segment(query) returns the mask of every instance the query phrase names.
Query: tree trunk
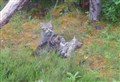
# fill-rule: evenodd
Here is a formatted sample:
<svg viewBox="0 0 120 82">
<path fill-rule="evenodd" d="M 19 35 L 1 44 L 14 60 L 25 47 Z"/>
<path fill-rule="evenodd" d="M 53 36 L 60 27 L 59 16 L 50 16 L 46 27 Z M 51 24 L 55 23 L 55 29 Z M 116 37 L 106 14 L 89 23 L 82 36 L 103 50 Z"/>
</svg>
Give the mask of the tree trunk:
<svg viewBox="0 0 120 82">
<path fill-rule="evenodd" d="M 60 0 L 60 3 L 64 3 L 64 0 Z"/>
<path fill-rule="evenodd" d="M 89 0 L 89 4 L 90 2 L 89 7 L 89 11 L 90 13 L 89 18 L 90 22 L 94 22 L 98 20 L 99 20 L 101 8 L 101 4 L 100 0 Z"/>
<path fill-rule="evenodd" d="M 28 1 L 29 0 L 9 0 L 9 1 L 5 7 L 0 11 L 0 28 L 3 28 L 1 27 L 8 23 L 13 14 L 18 10 L 19 10 L 23 7 L 24 3 Z"/>
</svg>

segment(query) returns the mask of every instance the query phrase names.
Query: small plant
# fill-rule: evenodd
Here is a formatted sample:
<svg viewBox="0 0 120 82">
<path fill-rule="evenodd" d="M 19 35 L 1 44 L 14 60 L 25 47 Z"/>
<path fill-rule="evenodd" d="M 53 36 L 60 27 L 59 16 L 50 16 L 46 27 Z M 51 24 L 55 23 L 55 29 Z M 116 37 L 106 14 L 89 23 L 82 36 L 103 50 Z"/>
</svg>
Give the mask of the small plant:
<svg viewBox="0 0 120 82">
<path fill-rule="evenodd" d="M 70 81 L 68 82 L 76 82 L 77 79 L 81 77 L 79 74 L 79 72 L 77 72 L 74 74 L 73 74 L 69 72 L 66 74 L 70 77 L 66 78 Z"/>
</svg>

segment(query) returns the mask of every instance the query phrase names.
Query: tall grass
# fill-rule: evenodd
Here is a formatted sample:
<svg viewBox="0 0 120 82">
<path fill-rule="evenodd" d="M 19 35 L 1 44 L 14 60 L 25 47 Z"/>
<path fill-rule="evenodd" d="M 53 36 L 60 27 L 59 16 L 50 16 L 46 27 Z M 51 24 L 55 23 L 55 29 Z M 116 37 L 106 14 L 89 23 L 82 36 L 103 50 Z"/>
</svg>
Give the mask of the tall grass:
<svg viewBox="0 0 120 82">
<path fill-rule="evenodd" d="M 54 52 L 51 52 L 46 54 L 44 53 L 37 57 L 33 57 L 31 54 L 32 50 L 23 46 L 19 46 L 18 48 L 13 50 L 14 49 L 9 48 L 1 49 L 0 60 L 0 81 L 3 82 L 38 82 L 40 80 L 44 82 L 89 82 L 97 82 L 104 81 L 101 78 L 96 76 L 96 72 L 92 71 L 88 71 L 84 69 L 83 69 L 78 65 L 75 62 L 75 54 L 72 58 L 64 59 L 58 56 L 59 55 Z M 75 77 L 73 78 L 71 80 L 72 75 Z M 77 76 L 74 76 L 75 73 L 76 75 Z M 71 75 L 71 76 L 68 75 L 72 74 Z M 76 73 L 77 71 L 77 74 Z M 78 77 L 79 76 L 81 77 Z"/>
</svg>

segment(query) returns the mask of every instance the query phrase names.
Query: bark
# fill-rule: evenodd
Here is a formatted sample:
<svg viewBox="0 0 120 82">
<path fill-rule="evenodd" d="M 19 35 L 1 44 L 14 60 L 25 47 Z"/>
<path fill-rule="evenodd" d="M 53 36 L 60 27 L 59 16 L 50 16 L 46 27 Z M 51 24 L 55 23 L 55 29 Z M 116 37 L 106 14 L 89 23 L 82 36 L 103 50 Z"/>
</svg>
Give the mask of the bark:
<svg viewBox="0 0 120 82">
<path fill-rule="evenodd" d="M 0 12 L 0 29 L 6 24 L 7 24 L 14 13 L 22 8 L 23 6 L 28 0 L 9 0 L 9 1 L 6 5 Z"/>
<path fill-rule="evenodd" d="M 90 5 L 89 6 L 89 13 L 90 11 L 89 19 L 91 22 L 95 22 L 95 21 L 99 20 L 101 8 L 101 4 L 100 0 L 89 0 Z"/>
<path fill-rule="evenodd" d="M 64 3 L 64 0 L 60 0 L 60 3 Z"/>
</svg>

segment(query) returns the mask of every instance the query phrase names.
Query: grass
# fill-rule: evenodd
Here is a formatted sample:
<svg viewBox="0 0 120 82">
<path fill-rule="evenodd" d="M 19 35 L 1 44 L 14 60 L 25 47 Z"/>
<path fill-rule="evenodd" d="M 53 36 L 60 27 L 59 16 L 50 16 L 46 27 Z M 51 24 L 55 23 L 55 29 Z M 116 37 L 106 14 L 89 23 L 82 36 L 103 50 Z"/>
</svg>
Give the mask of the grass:
<svg viewBox="0 0 120 82">
<path fill-rule="evenodd" d="M 109 24 L 105 26 L 102 30 L 96 30 L 87 24 L 87 20 L 85 19 L 83 15 L 79 15 L 74 12 L 73 12 L 71 16 L 71 12 L 57 18 L 52 17 L 52 23 L 53 21 L 55 31 L 62 35 L 68 40 L 69 40 L 74 36 L 76 36 L 79 40 L 83 42 L 83 44 L 82 48 L 72 53 L 72 57 L 65 59 L 64 59 L 60 57 L 54 52 L 46 53 L 42 53 L 41 56 L 35 57 L 34 58 L 31 54 L 33 51 L 37 46 L 39 42 L 40 31 L 39 30 L 39 20 L 33 17 L 32 18 L 34 19 L 29 19 L 29 15 L 28 17 L 22 10 L 22 13 L 18 12 L 12 19 L 10 23 L 6 25 L 3 29 L 0 30 L 1 34 L 0 39 L 4 41 L 1 42 L 0 49 L 1 47 L 0 56 L 0 82 L 36 82 L 40 81 L 47 82 L 119 82 L 120 80 L 120 69 L 119 71 L 120 65 L 120 28 L 120 24 L 114 26 L 114 25 Z M 52 15 L 51 17 L 50 11 L 49 14 L 43 19 L 41 21 L 47 20 L 51 19 Z M 80 20 L 80 25 L 79 23 Z"/>
<path fill-rule="evenodd" d="M 1 82 L 34 82 L 39 80 L 43 80 L 45 82 L 77 82 L 87 82 L 89 79 L 89 82 L 99 82 L 103 79 L 95 75 L 98 74 L 94 71 L 90 71 L 83 69 L 78 65 L 75 64 L 75 60 L 73 56 L 73 58 L 63 59 L 56 54 L 57 53 L 52 52 L 45 54 L 44 53 L 39 57 L 32 57 L 31 54 L 31 49 L 24 46 L 21 46 L 16 49 L 12 50 L 10 49 L 12 48 L 6 48 L 1 50 L 0 60 L 1 60 L 0 66 L 1 70 L 0 73 L 1 77 L 0 78 Z M 74 75 L 75 74 L 77 75 Z M 79 76 L 81 77 L 78 77 Z"/>
</svg>

